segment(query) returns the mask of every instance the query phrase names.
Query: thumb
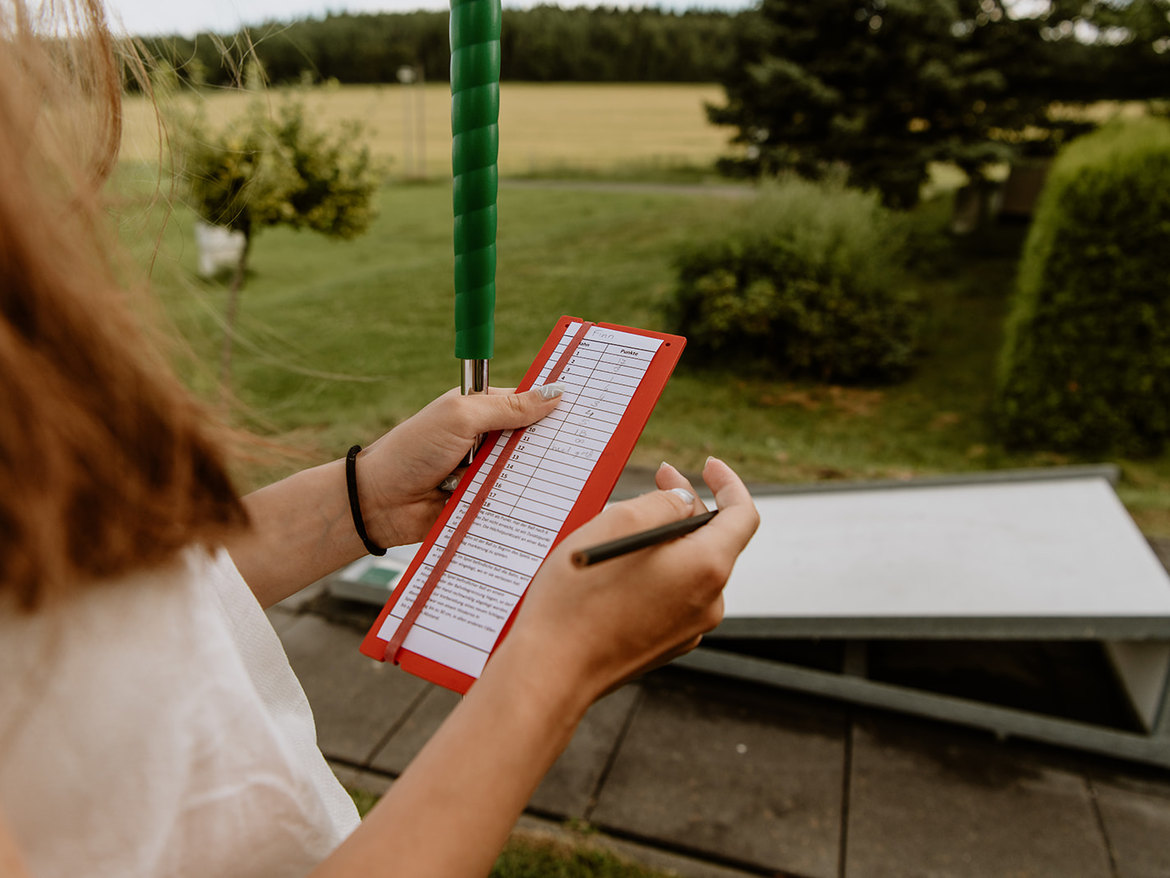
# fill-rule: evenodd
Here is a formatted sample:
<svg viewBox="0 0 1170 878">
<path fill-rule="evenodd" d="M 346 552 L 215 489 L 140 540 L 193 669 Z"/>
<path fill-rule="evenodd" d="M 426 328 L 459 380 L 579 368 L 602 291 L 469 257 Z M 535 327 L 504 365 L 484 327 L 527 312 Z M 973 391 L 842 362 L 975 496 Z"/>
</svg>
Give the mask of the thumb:
<svg viewBox="0 0 1170 878">
<path fill-rule="evenodd" d="M 481 428 L 484 432 L 517 428 L 527 426 L 543 418 L 556 408 L 565 390 L 565 385 L 559 382 L 534 387 L 521 393 L 495 393 L 468 398 L 481 407 L 479 413 Z"/>
</svg>

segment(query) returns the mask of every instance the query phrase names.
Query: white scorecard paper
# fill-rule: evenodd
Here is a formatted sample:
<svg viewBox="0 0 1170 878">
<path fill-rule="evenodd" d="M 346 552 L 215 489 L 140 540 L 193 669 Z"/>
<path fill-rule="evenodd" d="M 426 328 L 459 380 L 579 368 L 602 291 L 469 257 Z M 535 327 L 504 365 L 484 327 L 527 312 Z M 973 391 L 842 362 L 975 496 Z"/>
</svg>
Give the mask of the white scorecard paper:
<svg viewBox="0 0 1170 878">
<path fill-rule="evenodd" d="M 658 350 L 663 340 L 591 325 L 556 380 L 566 385 L 559 407 L 546 418 L 525 430 L 423 609 L 402 644 L 405 649 L 477 678 L 502 630 L 549 551 Z M 388 642 L 407 613 L 514 431 L 506 431 L 499 436 L 443 529 L 377 634 Z M 583 323 L 571 323 L 542 367 L 535 385 L 545 383 Z"/>
</svg>

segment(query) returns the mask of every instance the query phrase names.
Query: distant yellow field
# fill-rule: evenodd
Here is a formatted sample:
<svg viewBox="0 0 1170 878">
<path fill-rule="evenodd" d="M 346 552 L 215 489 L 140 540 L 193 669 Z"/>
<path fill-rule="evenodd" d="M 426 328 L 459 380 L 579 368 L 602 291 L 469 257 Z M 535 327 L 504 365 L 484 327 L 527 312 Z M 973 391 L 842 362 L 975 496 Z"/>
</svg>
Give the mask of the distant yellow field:
<svg viewBox="0 0 1170 878">
<path fill-rule="evenodd" d="M 712 127 L 705 118 L 704 103 L 722 103 L 724 93 L 718 85 L 632 84 L 549 84 L 505 83 L 501 90 L 499 168 L 503 176 L 577 169 L 595 171 L 643 167 L 652 168 L 708 165 L 727 151 L 731 129 Z M 450 174 L 450 95 L 446 83 L 407 87 L 394 85 L 318 88 L 305 94 L 311 119 L 327 124 L 355 118 L 366 123 L 373 154 L 387 161 L 393 176 L 410 176 L 419 168 L 419 155 L 427 177 L 439 177 Z M 158 154 L 158 136 L 151 106 L 141 97 L 127 100 L 123 155 L 128 159 L 151 160 Z M 217 93 L 206 98 L 212 119 L 226 121 L 243 110 L 248 98 L 240 93 Z M 272 104 L 281 100 L 281 92 L 275 89 L 266 97 Z"/>
</svg>

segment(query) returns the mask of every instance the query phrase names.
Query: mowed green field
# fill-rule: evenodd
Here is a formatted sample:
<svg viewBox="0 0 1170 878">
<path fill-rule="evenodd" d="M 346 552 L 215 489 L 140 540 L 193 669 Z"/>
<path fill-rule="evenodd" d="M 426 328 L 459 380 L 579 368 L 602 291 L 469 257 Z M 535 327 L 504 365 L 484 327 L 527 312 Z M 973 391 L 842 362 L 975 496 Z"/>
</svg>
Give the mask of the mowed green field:
<svg viewBox="0 0 1170 878">
<path fill-rule="evenodd" d="M 366 443 L 459 381 L 452 334 L 451 200 L 445 134 L 434 138 L 433 174 L 427 183 L 391 181 L 377 194 L 378 217 L 367 235 L 346 243 L 279 228 L 258 235 L 240 312 L 233 377 L 242 423 L 306 456 L 252 464 L 242 476 L 251 485 L 309 462 L 339 456 L 354 442 Z M 698 368 L 685 354 L 634 454 L 633 463 L 650 467 L 665 459 L 693 472 L 710 453 L 727 458 L 748 480 L 793 482 L 914 476 L 1079 462 L 1054 454 L 1010 455 L 998 447 L 987 421 L 1004 318 L 1014 281 L 1017 240 L 1006 248 L 958 247 L 951 270 L 913 275 L 907 280 L 920 292 L 928 325 L 925 350 L 912 379 L 895 387 L 865 388 L 824 386 L 736 368 Z M 501 186 L 499 201 L 497 339 L 493 384 L 515 384 L 560 314 L 667 330 L 676 253 L 722 229 L 741 201 L 701 189 L 592 187 L 580 180 L 577 185 Z M 717 88 L 658 86 L 517 86 L 505 94 L 500 165 L 516 174 L 635 177 L 664 167 L 706 164 L 720 154 L 726 134 L 705 124 L 700 102 L 718 98 Z M 128 157 L 121 169 L 122 233 L 191 351 L 180 361 L 184 376 L 213 400 L 226 293 L 223 283 L 197 279 L 192 217 L 151 162 L 149 115 L 141 103 L 131 103 L 127 129 Z M 1124 462 L 1120 494 L 1146 532 L 1170 535 L 1170 456 Z M 352 118 L 362 106 L 383 108 L 365 114 L 372 124 L 402 134 L 387 88 L 321 90 L 308 96 L 317 119 Z M 446 121 L 446 88 L 428 86 L 428 112 Z M 212 103 L 222 120 L 243 107 L 239 96 L 219 95 Z M 944 198 L 919 208 L 944 223 L 950 207 Z M 394 157 L 395 134 L 371 142 L 385 157 Z"/>
<path fill-rule="evenodd" d="M 719 155 L 726 154 L 732 130 L 707 124 L 704 103 L 722 103 L 724 93 L 718 85 L 634 84 L 558 84 L 504 83 L 501 87 L 499 168 L 502 176 L 621 171 L 625 173 L 709 167 Z M 344 121 L 360 120 L 366 128 L 366 143 L 394 177 L 417 176 L 420 166 L 426 177 L 442 179 L 450 175 L 450 91 L 446 83 L 417 86 L 388 85 L 324 87 L 300 91 L 312 119 L 325 126 L 335 126 Z M 128 160 L 153 161 L 158 154 L 158 129 L 152 105 L 142 98 L 127 100 L 123 153 Z M 178 100 L 205 102 L 211 120 L 224 123 L 242 112 L 251 98 L 244 93 L 208 91 L 196 97 L 188 95 Z M 289 92 L 275 88 L 260 99 L 276 106 Z"/>
<path fill-rule="evenodd" d="M 232 382 L 250 425 L 319 457 L 342 453 L 349 444 L 368 441 L 458 382 L 459 366 L 453 355 L 453 308 L 450 186 L 445 182 L 388 185 L 378 194 L 378 216 L 369 233 L 349 243 L 283 229 L 264 230 L 255 241 L 251 271 L 241 302 Z M 715 211 L 730 209 L 727 199 L 690 195 L 600 192 L 553 188 L 503 188 L 499 200 L 496 348 L 492 365 L 493 385 L 518 383 L 557 318 L 562 314 L 661 329 L 672 283 L 671 259 L 680 246 L 703 228 Z M 124 227 L 140 263 L 151 262 L 152 285 L 193 353 L 181 365 L 192 384 L 212 399 L 226 297 L 224 284 L 195 278 L 194 216 L 186 209 L 175 207 L 158 242 L 151 231 L 156 221 Z M 682 452 L 682 435 L 671 417 L 660 435 L 652 425 L 639 456 L 641 463 L 655 464 L 674 449 Z M 705 417 L 679 465 L 696 466 L 713 449 L 702 430 L 718 426 Z M 680 399 L 677 415 L 685 419 L 694 402 Z"/>
</svg>

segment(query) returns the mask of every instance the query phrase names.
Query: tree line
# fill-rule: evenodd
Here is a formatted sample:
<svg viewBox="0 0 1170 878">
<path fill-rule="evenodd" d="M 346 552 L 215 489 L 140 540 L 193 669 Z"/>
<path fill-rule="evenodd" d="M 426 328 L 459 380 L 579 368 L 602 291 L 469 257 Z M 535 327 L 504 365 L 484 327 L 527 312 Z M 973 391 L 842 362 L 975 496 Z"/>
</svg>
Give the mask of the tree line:
<svg viewBox="0 0 1170 878">
<path fill-rule="evenodd" d="M 720 82 L 726 101 L 707 108 L 711 122 L 733 128 L 740 151 L 720 164 L 725 172 L 760 176 L 791 172 L 810 178 L 846 174 L 850 185 L 879 190 L 888 206 L 909 207 L 916 202 L 931 162 L 953 162 L 977 185 L 988 171 L 1024 154 L 1048 155 L 1092 125 L 1077 107 L 1096 101 L 1160 101 L 1164 112 L 1170 101 L 1170 0 L 1058 0 L 1029 4 L 1026 16 L 1012 0 L 761 0 L 756 7 L 739 13 L 541 6 L 505 12 L 501 44 L 501 78 L 506 81 L 607 82 Z M 142 44 L 147 55 L 182 79 L 212 86 L 235 85 L 257 67 L 272 84 L 334 80 L 344 83 L 394 83 L 404 66 L 431 82 L 449 79 L 448 13 L 344 14 L 262 26 L 237 33 L 151 39 Z"/>
<path fill-rule="evenodd" d="M 449 80 L 448 13 L 419 11 L 410 13 L 338 14 L 286 23 L 271 23 L 232 34 L 201 33 L 192 38 L 175 36 L 143 39 L 141 45 L 150 60 L 173 66 L 181 79 L 214 86 L 237 84 L 246 66 L 257 62 L 271 84 L 331 80 L 346 83 L 394 83 L 401 67 L 412 67 L 428 81 Z M 529 10 L 506 10 L 501 39 L 501 80 L 522 81 L 651 82 L 714 82 L 734 61 L 733 32 L 737 15 L 721 12 L 689 11 L 678 13 L 654 9 L 563 8 L 539 6 Z"/>
</svg>

